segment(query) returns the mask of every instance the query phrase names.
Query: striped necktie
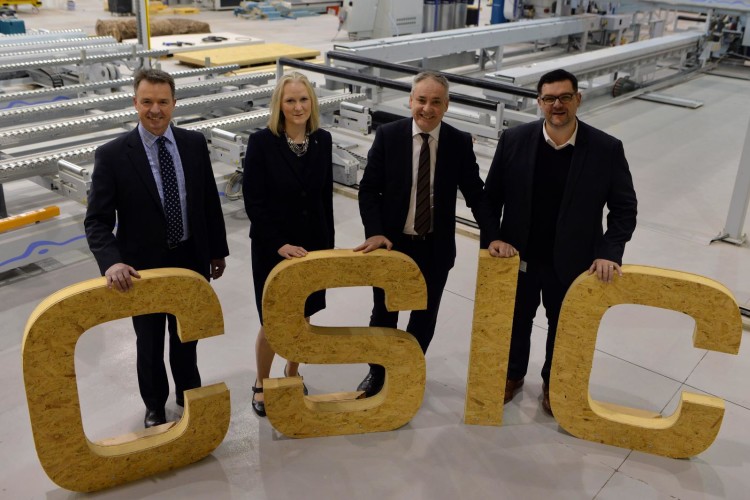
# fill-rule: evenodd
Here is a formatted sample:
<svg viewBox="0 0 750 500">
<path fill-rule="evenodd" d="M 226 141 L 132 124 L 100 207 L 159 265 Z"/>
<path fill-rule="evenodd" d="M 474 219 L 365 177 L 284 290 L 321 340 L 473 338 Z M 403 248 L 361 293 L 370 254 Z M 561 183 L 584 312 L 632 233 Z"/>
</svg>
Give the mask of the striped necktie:
<svg viewBox="0 0 750 500">
<path fill-rule="evenodd" d="M 164 203 L 164 208 L 167 220 L 167 240 L 170 245 L 175 245 L 181 241 L 184 233 L 182 215 L 179 192 L 175 168 L 173 158 L 166 146 L 166 137 L 160 136 L 157 140 L 159 165 L 161 174 Z"/>
<path fill-rule="evenodd" d="M 415 213 L 414 229 L 418 236 L 422 236 L 426 235 L 430 229 L 431 221 L 430 182 L 430 161 L 429 134 L 421 133 L 423 141 L 420 150 L 417 177 L 417 183 Z"/>
</svg>

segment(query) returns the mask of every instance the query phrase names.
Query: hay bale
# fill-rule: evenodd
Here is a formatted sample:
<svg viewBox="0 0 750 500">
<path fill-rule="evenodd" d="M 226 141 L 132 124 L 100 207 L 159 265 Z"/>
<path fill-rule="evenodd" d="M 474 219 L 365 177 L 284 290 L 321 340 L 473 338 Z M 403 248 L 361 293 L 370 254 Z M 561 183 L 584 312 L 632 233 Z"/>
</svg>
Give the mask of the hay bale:
<svg viewBox="0 0 750 500">
<path fill-rule="evenodd" d="M 175 18 L 168 19 L 154 19 L 150 21 L 150 26 L 151 36 L 160 36 L 178 34 L 205 33 L 210 33 L 210 25 L 204 22 L 187 19 Z M 112 36 L 120 42 L 124 39 L 137 38 L 137 33 L 136 20 L 132 19 L 112 19 L 110 20 L 97 20 L 95 27 L 97 36 Z"/>
</svg>

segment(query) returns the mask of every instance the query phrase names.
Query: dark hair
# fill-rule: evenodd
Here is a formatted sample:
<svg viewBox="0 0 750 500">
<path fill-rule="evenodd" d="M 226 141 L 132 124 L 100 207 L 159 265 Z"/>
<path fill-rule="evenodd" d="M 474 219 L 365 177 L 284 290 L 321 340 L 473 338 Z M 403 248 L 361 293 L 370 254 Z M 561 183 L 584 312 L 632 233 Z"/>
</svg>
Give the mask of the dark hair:
<svg viewBox="0 0 750 500">
<path fill-rule="evenodd" d="M 574 92 L 578 92 L 578 81 L 575 75 L 563 69 L 557 69 L 543 75 L 537 84 L 537 91 L 538 95 L 541 95 L 541 90 L 543 85 L 563 81 L 570 81 Z"/>
<path fill-rule="evenodd" d="M 171 90 L 172 98 L 175 98 L 175 83 L 173 77 L 168 73 L 164 71 L 156 69 L 141 69 L 134 75 L 134 91 L 136 92 L 141 81 L 146 80 L 151 83 L 156 84 L 165 83 L 169 84 Z"/>
</svg>

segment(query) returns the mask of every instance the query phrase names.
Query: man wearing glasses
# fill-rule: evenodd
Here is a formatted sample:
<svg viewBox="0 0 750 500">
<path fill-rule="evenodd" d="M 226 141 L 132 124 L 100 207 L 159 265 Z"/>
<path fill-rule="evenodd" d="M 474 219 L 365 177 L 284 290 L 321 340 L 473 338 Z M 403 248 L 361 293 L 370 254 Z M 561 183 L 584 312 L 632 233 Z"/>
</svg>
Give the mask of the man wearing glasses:
<svg viewBox="0 0 750 500">
<path fill-rule="evenodd" d="M 537 85 L 538 103 L 545 119 L 508 129 L 502 134 L 484 187 L 493 213 L 493 226 L 482 234 L 483 247 L 487 246 L 492 257 L 511 257 L 520 253 L 520 265 L 505 393 L 505 404 L 522 388 L 528 365 L 532 323 L 541 300 L 545 308 L 548 324 L 545 361 L 542 370 L 543 388 L 542 409 L 552 416 L 549 398 L 549 380 L 558 318 L 565 293 L 576 277 L 586 270 L 605 282 L 611 282 L 616 274 L 622 276 L 620 267 L 626 241 L 630 240 L 636 224 L 637 201 L 629 168 L 621 141 L 578 120 L 575 114 L 581 102 L 577 77 L 560 68 L 542 76 Z M 604 205 L 608 208 L 606 233 L 601 225 Z"/>
</svg>

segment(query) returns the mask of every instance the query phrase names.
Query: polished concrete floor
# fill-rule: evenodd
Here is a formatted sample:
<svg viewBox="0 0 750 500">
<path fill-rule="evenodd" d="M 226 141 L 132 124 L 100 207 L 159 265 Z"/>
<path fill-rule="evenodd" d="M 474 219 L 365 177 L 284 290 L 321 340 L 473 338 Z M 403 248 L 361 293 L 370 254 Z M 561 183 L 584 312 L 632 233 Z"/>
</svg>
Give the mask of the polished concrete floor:
<svg viewBox="0 0 750 500">
<path fill-rule="evenodd" d="M 213 284 L 224 310 L 225 334 L 199 343 L 199 362 L 205 384 L 225 381 L 231 392 L 232 414 L 228 435 L 212 455 L 191 466 L 90 495 L 97 498 L 398 499 L 744 499 L 750 486 L 750 351 L 746 333 L 738 357 L 692 348 L 692 320 L 679 313 L 637 306 L 617 306 L 606 315 L 599 334 L 590 386 L 592 397 L 670 415 L 683 391 L 712 394 L 726 400 L 726 413 L 715 443 L 692 459 L 676 460 L 572 438 L 539 408 L 541 366 L 546 325 L 542 310 L 536 319 L 529 376 L 521 394 L 506 406 L 502 428 L 462 425 L 478 244 L 473 238 L 458 236 L 458 260 L 447 285 L 435 338 L 427 356 L 427 384 L 422 407 L 411 422 L 395 432 L 295 440 L 279 434 L 250 408 L 250 387 L 255 379 L 253 345 L 258 326 L 252 290 L 247 218 L 240 202 L 224 204 L 231 254 L 226 275 Z M 709 242 L 724 225 L 750 114 L 750 81 L 705 75 L 664 92 L 705 102 L 697 111 L 634 100 L 584 115 L 583 119 L 623 140 L 639 199 L 639 225 L 625 253 L 626 263 L 665 267 L 707 276 L 726 285 L 740 304 L 750 304 L 750 258 L 748 248 Z M 24 391 L 20 348 L 26 319 L 41 300 L 61 288 L 99 275 L 89 253 L 73 251 L 0 275 L 0 464 L 0 498 L 69 498 L 78 496 L 53 484 L 46 476 L 35 454 Z M 137 392 L 133 335 L 129 321 L 123 320 L 93 328 L 80 339 L 75 356 L 85 431 L 92 441 L 140 429 L 144 411 Z M 217 31 L 228 31 L 327 50 L 337 29 L 335 17 L 269 22 L 237 19 L 227 12 L 200 14 Z M 330 290 L 329 308 L 312 318 L 321 325 L 366 325 L 371 303 L 367 288 Z M 367 369 L 362 365 L 303 365 L 304 378 L 312 393 L 353 390 Z M 23 6 L 21 16 L 29 27 L 81 26 L 93 32 L 93 19 L 105 16 L 98 1 L 78 1 L 75 13 L 46 7 L 36 15 Z M 364 239 L 355 200 L 337 193 L 334 202 L 337 248 L 351 248 Z M 24 180 L 5 186 L 10 212 L 57 202 L 61 199 Z M 487 166 L 492 151 L 477 145 L 480 164 Z M 169 418 L 180 417 L 172 396 L 167 407 Z M 282 361 L 274 365 L 273 376 L 281 376 Z"/>
</svg>

